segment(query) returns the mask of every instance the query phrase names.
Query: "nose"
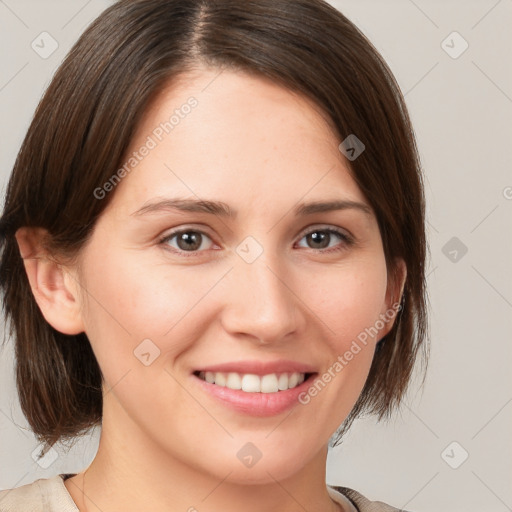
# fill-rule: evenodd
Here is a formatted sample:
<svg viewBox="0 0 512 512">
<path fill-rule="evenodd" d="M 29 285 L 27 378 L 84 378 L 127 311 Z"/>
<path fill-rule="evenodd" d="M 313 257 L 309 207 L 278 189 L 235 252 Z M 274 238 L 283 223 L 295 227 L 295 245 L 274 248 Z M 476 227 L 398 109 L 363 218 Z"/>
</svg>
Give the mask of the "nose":
<svg viewBox="0 0 512 512">
<path fill-rule="evenodd" d="M 226 293 L 224 307 L 222 311 L 222 323 L 225 330 L 234 336 L 244 336 L 259 344 L 275 344 L 299 332 L 306 323 L 302 313 L 301 301 L 294 291 L 293 280 L 290 272 L 285 272 L 283 265 L 279 265 L 274 258 L 270 261 L 262 255 L 256 261 L 249 263 L 238 261 L 233 269 L 226 278 Z"/>
</svg>

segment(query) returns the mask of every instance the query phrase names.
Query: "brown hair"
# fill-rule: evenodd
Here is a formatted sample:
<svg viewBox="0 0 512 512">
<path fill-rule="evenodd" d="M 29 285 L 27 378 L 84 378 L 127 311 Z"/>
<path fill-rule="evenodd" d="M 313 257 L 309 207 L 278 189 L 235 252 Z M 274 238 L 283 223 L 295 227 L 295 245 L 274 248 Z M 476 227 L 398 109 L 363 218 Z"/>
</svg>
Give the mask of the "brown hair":
<svg viewBox="0 0 512 512">
<path fill-rule="evenodd" d="M 354 418 L 365 412 L 384 417 L 401 402 L 411 376 L 414 363 L 420 351 L 427 361 L 427 325 L 425 277 L 426 246 L 422 176 L 414 135 L 402 94 L 389 68 L 372 44 L 344 15 L 321 0 L 121 0 L 102 13 L 80 37 L 54 76 L 37 109 L 17 157 L 6 193 L 4 212 L 0 220 L 0 287 L 4 293 L 3 306 L 15 343 L 17 385 L 21 407 L 37 437 L 49 446 L 60 440 L 69 440 L 102 421 L 101 373 L 85 333 L 74 336 L 62 334 L 47 323 L 34 300 L 14 234 L 22 226 L 43 228 L 48 231 L 47 247 L 51 253 L 69 258 L 77 256 L 114 193 L 101 200 L 94 199 L 94 190 L 103 185 L 122 164 L 127 148 L 148 105 L 171 80 L 201 64 L 221 68 L 241 70 L 262 76 L 313 100 L 332 122 L 341 142 L 352 133 L 365 144 L 366 150 L 350 164 L 352 175 L 376 213 L 390 277 L 394 276 L 396 257 L 404 260 L 408 271 L 403 294 L 405 302 L 390 332 L 379 342 L 367 381 L 352 412 L 338 432 L 337 443 Z"/>
</svg>

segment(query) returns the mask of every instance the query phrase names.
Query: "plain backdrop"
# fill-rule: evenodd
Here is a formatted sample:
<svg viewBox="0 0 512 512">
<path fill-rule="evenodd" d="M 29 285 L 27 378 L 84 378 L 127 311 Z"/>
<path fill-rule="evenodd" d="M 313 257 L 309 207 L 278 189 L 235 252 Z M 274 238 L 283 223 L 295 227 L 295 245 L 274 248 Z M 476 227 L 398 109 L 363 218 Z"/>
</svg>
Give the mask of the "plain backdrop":
<svg viewBox="0 0 512 512">
<path fill-rule="evenodd" d="M 425 387 L 413 386 L 401 411 L 386 423 L 369 418 L 357 421 L 341 446 L 329 451 L 327 483 L 350 486 L 371 498 L 419 512 L 435 511 L 498 512 L 512 510 L 512 389 L 511 385 L 512 274 L 512 88 L 511 47 L 512 1 L 341 0 L 332 2 L 364 32 L 387 60 L 404 93 L 416 132 L 425 173 L 430 251 L 428 283 L 431 306 L 431 359 Z M 105 0 L 0 0 L 0 188 L 3 193 L 17 153 L 39 99 L 61 60 L 88 24 L 112 2 Z M 36 460 L 37 445 L 20 410 L 14 386 L 12 345 L 9 341 L 0 359 L 0 488 L 10 488 L 59 473 L 80 471 L 92 460 L 97 446 L 97 432 L 79 441 L 70 451 L 59 445 L 46 459 Z M 38 54 L 31 44 L 47 31 L 58 46 L 50 56 Z"/>
</svg>

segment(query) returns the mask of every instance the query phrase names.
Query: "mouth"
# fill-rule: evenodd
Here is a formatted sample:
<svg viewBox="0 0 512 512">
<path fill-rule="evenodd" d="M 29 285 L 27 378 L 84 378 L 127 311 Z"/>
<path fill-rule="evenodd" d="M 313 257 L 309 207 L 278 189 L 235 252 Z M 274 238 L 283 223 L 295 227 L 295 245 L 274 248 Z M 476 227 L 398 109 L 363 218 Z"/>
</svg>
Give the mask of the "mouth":
<svg viewBox="0 0 512 512">
<path fill-rule="evenodd" d="M 312 384 L 318 373 L 317 368 L 309 365 L 290 360 L 264 361 L 247 360 L 228 362 L 195 369 L 191 375 L 191 385 L 216 403 L 238 414 L 256 417 L 271 417 L 282 413 L 300 404 L 299 398 Z"/>
<path fill-rule="evenodd" d="M 296 388 L 316 374 L 312 372 L 290 372 L 270 373 L 259 375 L 252 373 L 227 372 L 213 371 L 195 371 L 194 375 L 209 384 L 247 393 L 260 393 L 267 394 L 284 392 Z"/>
</svg>

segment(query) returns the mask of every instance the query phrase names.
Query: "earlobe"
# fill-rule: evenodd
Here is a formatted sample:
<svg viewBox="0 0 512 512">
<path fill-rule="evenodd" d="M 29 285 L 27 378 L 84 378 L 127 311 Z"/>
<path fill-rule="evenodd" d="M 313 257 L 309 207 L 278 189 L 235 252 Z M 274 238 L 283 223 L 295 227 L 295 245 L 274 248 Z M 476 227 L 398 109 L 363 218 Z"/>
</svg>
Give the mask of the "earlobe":
<svg viewBox="0 0 512 512">
<path fill-rule="evenodd" d="M 382 312 L 386 319 L 386 324 L 380 335 L 380 340 L 391 331 L 396 320 L 397 314 L 401 307 L 404 290 L 407 274 L 407 268 L 403 259 L 398 259 L 395 263 L 395 267 L 393 275 L 389 278 L 386 294 L 385 307 L 385 311 Z"/>
<path fill-rule="evenodd" d="M 400 258 L 397 262 L 396 267 L 395 281 L 393 284 L 393 289 L 396 291 L 393 295 L 393 300 L 392 304 L 401 304 L 404 291 L 405 284 L 407 276 L 407 268 L 404 260 Z"/>
<path fill-rule="evenodd" d="M 31 289 L 35 299 L 46 321 L 53 327 L 64 334 L 72 335 L 84 332 L 84 327 L 81 315 L 80 300 L 77 287 L 71 284 L 73 280 L 70 276 L 68 270 L 52 258 L 46 251 L 42 243 L 47 232 L 40 228 L 32 228 L 24 227 L 17 230 L 15 235 Z"/>
</svg>

